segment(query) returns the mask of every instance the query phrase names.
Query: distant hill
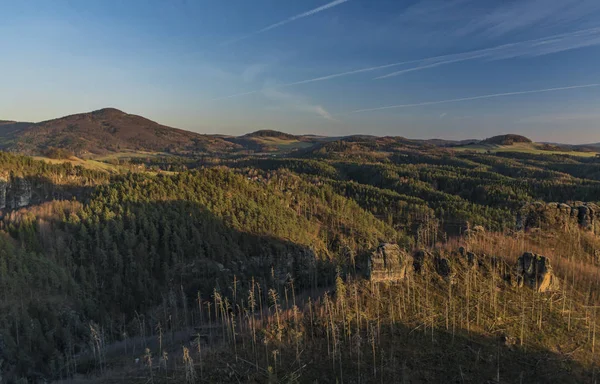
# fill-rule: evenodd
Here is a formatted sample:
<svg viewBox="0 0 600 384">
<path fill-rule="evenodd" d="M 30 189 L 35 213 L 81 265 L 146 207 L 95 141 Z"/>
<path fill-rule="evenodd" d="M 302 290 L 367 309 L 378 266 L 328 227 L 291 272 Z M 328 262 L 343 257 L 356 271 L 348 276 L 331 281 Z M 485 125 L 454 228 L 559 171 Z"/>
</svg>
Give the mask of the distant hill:
<svg viewBox="0 0 600 384">
<path fill-rule="evenodd" d="M 600 150 L 600 143 L 593 143 L 591 144 L 577 145 L 571 146 L 575 149 L 581 151 L 596 151 L 596 152 Z"/>
<path fill-rule="evenodd" d="M 20 122 L 4 120 L 0 120 L 0 132 L 7 131 L 5 130 L 17 129 L 31 125 L 34 123 L 24 122 Z"/>
<path fill-rule="evenodd" d="M 520 135 L 512 134 L 506 134 L 504 135 L 500 135 L 491 137 L 482 141 L 481 144 L 504 145 L 512 145 L 516 143 L 532 143 L 532 140 L 526 137 Z"/>
<path fill-rule="evenodd" d="M 444 149 L 485 151 L 494 150 L 561 152 L 600 152 L 600 143 L 584 145 L 568 145 L 549 143 L 533 143 L 529 138 L 514 134 L 499 135 L 483 140 L 408 139 L 400 136 L 389 136 L 381 137 L 363 134 L 334 137 L 314 135 L 297 135 L 270 129 L 259 130 L 239 136 L 216 134 L 200 134 L 163 125 L 138 115 L 130 114 L 114 108 L 105 108 L 93 112 L 81 113 L 36 123 L 0 120 L 0 150 L 23 153 L 29 155 L 46 155 L 50 153 L 71 153 L 80 158 L 101 158 L 115 154 L 125 157 L 140 153 L 146 157 L 146 152 L 190 155 L 203 153 L 235 156 L 244 155 L 272 154 L 310 158 L 359 158 L 370 161 L 388 157 L 393 153 L 425 147 L 437 147 Z"/>
<path fill-rule="evenodd" d="M 71 151 L 78 155 L 101 154 L 109 152 L 138 151 L 181 152 L 193 151 L 222 150 L 234 148 L 236 145 L 221 138 L 199 134 L 162 125 L 140 116 L 129 114 L 113 108 L 108 108 L 86 113 L 77 114 L 38 123 L 13 123 L 0 125 L 0 142 L 3 148 L 28 154 L 36 154 L 43 153 L 49 148 L 63 148 Z"/>
<path fill-rule="evenodd" d="M 19 122 L 3 120 L 0 120 L 0 148 L 6 149 L 15 144 L 15 142 L 19 139 L 19 135 L 23 129 L 33 124 L 32 123 L 24 122 Z"/>
<path fill-rule="evenodd" d="M 482 140 L 474 139 L 457 140 L 435 139 L 418 139 L 414 142 L 420 142 L 436 146 L 443 147 L 448 147 L 468 145 L 480 143 Z"/>
<path fill-rule="evenodd" d="M 420 148 L 427 145 L 432 146 L 424 141 L 411 140 L 398 136 L 393 137 L 391 136 L 380 137 L 367 135 L 354 135 L 343 137 L 330 141 L 324 141 L 297 153 L 297 157 L 306 158 L 350 159 L 354 160 L 377 161 L 387 157 L 392 153 L 401 150 L 413 149 Z"/>
<path fill-rule="evenodd" d="M 295 135 L 273 130 L 260 130 L 237 137 L 229 137 L 225 139 L 240 146 L 243 150 L 258 153 L 289 152 L 311 147 L 318 143 L 330 139 L 325 137 L 310 135 Z"/>
<path fill-rule="evenodd" d="M 249 137 L 272 138 L 276 138 L 286 140 L 295 140 L 299 137 L 294 135 L 278 131 L 272 130 L 259 130 L 245 135 L 243 136 Z"/>
</svg>

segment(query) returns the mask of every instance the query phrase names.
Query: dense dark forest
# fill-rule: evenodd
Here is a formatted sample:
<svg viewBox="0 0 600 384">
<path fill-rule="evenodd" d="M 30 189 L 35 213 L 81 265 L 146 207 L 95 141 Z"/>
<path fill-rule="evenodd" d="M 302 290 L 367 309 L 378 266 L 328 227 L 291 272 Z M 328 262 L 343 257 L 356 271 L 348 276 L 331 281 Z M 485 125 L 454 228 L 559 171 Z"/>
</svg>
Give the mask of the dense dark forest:
<svg viewBox="0 0 600 384">
<path fill-rule="evenodd" d="M 481 352 L 511 355 L 508 365 L 538 359 L 544 367 L 551 358 L 542 350 L 568 342 L 560 335 L 567 308 L 586 312 L 585 321 L 568 320 L 581 354 L 564 359 L 576 383 L 597 362 L 589 343 L 595 343 L 596 317 L 597 283 L 574 278 L 577 267 L 592 275 L 600 263 L 595 233 L 600 215 L 594 207 L 600 200 L 600 158 L 550 154 L 462 151 L 411 142 L 356 137 L 350 140 L 328 142 L 282 155 L 163 155 L 109 161 L 117 172 L 94 170 L 64 162 L 52 163 L 0 152 L 2 211 L 0 228 L 0 373 L 3 382 L 30 382 L 88 377 L 102 378 L 141 357 L 136 370 L 155 381 L 219 382 L 214 378 L 230 368 L 226 382 L 314 382 L 310 369 L 326 369 L 300 352 L 323 354 L 329 360 L 325 382 L 347 381 L 372 382 L 389 378 L 394 366 L 407 373 L 412 370 L 415 382 L 439 379 L 439 375 L 410 359 L 409 345 L 421 343 L 412 332 L 426 333 L 420 337 L 481 346 Z M 459 245 L 479 251 L 486 264 L 491 253 L 503 258 L 503 265 L 516 262 L 516 250 L 553 245 L 556 274 L 566 279 L 565 290 L 551 297 L 528 294 L 508 283 L 500 295 L 490 286 L 504 287 L 496 269 L 472 275 L 462 261 L 451 266 L 467 274 L 455 281 L 422 277 L 405 286 L 367 284 L 369 255 L 383 243 L 397 244 L 402 252 L 455 253 Z M 479 370 L 461 354 L 446 357 L 453 370 L 460 370 L 464 382 L 475 382 L 494 373 L 494 360 Z M 535 219 L 522 217 L 531 214 L 530 206 L 557 202 L 580 208 L 559 221 L 554 211 L 537 209 Z M 495 352 L 498 322 L 505 323 L 502 333 L 520 339 L 516 352 Z M 249 373 L 218 362 L 223 359 L 239 364 L 242 357 L 250 362 Z M 406 342 L 403 361 L 395 359 L 394 336 Z M 494 315 L 480 311 L 480 303 L 494 299 Z M 257 328 L 266 346 L 258 358 Z M 523 299 L 534 306 L 525 323 Z M 294 301 L 310 293 L 311 301 L 303 307 Z M 433 357 L 440 348 L 430 342 L 426 352 Z M 502 309 L 515 321 L 497 320 Z M 431 269 L 441 274 L 439 255 Z M 181 333 L 198 337 L 189 345 Z M 167 345 L 174 357 L 166 360 Z M 476 314 L 469 311 L 477 300 Z"/>
</svg>

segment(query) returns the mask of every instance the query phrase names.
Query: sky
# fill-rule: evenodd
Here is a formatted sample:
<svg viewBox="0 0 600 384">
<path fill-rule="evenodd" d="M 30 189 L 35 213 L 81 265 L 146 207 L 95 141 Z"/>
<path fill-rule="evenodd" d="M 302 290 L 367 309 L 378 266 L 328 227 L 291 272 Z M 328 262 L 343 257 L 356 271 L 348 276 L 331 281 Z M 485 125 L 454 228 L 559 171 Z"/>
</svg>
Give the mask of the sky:
<svg viewBox="0 0 600 384">
<path fill-rule="evenodd" d="M 0 119 L 35 122 L 111 106 L 171 126 L 202 133 L 241 134 L 261 129 L 273 129 L 300 134 L 345 135 L 364 134 L 453 139 L 482 138 L 505 133 L 519 133 L 538 141 L 570 143 L 600 142 L 600 0 L 158 0 L 0 0 Z"/>
</svg>

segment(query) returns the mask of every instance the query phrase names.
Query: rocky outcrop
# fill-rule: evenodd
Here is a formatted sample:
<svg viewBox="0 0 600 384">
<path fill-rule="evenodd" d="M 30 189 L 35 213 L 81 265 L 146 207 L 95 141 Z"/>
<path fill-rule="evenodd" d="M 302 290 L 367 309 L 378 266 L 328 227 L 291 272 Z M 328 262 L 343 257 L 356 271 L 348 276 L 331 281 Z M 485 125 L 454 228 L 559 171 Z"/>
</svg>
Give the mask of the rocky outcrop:
<svg viewBox="0 0 600 384">
<path fill-rule="evenodd" d="M 598 220 L 596 219 L 600 218 L 600 207 L 591 203 L 587 203 L 578 207 L 577 208 L 577 218 L 580 225 L 584 228 L 590 230 L 594 229 Z"/>
<path fill-rule="evenodd" d="M 452 283 L 457 274 L 472 273 L 487 275 L 493 274 L 498 276 L 509 285 L 522 287 L 526 286 L 541 292 L 550 292 L 560 289 L 560 282 L 558 278 L 553 272 L 550 261 L 547 257 L 529 252 L 524 253 L 517 261 L 516 265 L 507 262 L 504 257 L 468 251 L 465 247 L 460 247 L 455 251 L 449 251 L 441 249 L 435 249 L 430 252 L 423 249 L 415 251 L 412 255 L 408 254 L 397 245 L 384 243 L 380 245 L 369 257 L 368 264 L 368 278 L 374 282 L 391 282 L 395 283 L 419 277 L 430 278 L 436 276 Z"/>
<path fill-rule="evenodd" d="M 4 174 L 0 172 L 0 211 L 5 211 L 16 210 L 25 207 L 38 204 L 56 199 L 61 200 L 69 200 L 75 197 L 79 199 L 91 192 L 92 188 L 82 185 L 62 184 L 58 184 L 46 178 L 31 175 L 25 176 L 18 176 L 11 174 Z"/>
<path fill-rule="evenodd" d="M 413 263 L 414 271 L 417 273 L 421 273 L 424 268 L 426 260 L 430 259 L 431 255 L 428 251 L 424 250 L 418 250 L 414 253 L 413 258 Z"/>
<path fill-rule="evenodd" d="M 436 250 L 433 254 L 425 250 L 417 250 L 411 255 L 403 250 L 396 244 L 383 243 L 369 256 L 368 265 L 368 276 L 371 281 L 376 282 L 398 282 L 406 280 L 410 278 L 414 275 L 424 275 L 428 270 L 444 278 L 450 278 L 453 272 L 449 256 Z"/>
<path fill-rule="evenodd" d="M 589 231 L 600 233 L 600 207 L 592 203 L 578 202 L 574 202 L 570 204 L 558 203 L 550 203 L 536 202 L 524 206 L 517 214 L 517 219 L 516 226 L 518 230 L 523 230 L 531 228 L 548 227 L 563 227 L 569 224 L 576 224 Z"/>
<path fill-rule="evenodd" d="M 29 205 L 32 199 L 32 184 L 28 179 L 20 177 L 11 177 L 5 178 L 0 178 L 0 209 L 17 209 Z"/>
<path fill-rule="evenodd" d="M 473 252 L 469 251 L 467 251 L 462 245 L 458 250 L 458 254 L 465 260 L 466 260 L 469 267 L 473 268 L 477 268 L 481 262 L 480 258 Z"/>
<path fill-rule="evenodd" d="M 439 254 L 436 254 L 434 258 L 434 263 L 436 272 L 441 276 L 446 278 L 450 276 L 451 272 L 451 267 L 449 259 Z"/>
<path fill-rule="evenodd" d="M 558 290 L 560 287 L 559 281 L 552 271 L 549 259 L 547 257 L 529 252 L 527 252 L 518 258 L 516 270 L 517 274 L 517 281 L 520 286 L 526 285 L 540 292 L 545 292 Z"/>
<path fill-rule="evenodd" d="M 379 246 L 369 257 L 368 264 L 369 277 L 371 281 L 378 282 L 397 282 L 409 278 L 414 270 L 413 257 L 402 250 L 398 245 L 394 244 L 384 243 Z"/>
</svg>

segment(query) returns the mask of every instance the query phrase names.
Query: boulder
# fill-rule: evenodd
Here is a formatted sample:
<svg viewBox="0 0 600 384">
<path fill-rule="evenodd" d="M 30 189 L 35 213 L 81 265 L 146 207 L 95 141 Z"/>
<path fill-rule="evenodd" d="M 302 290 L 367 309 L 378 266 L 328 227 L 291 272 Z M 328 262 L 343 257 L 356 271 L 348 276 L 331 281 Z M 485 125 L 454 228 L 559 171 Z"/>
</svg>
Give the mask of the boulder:
<svg viewBox="0 0 600 384">
<path fill-rule="evenodd" d="M 540 255 L 529 252 L 525 252 L 517 261 L 517 277 L 519 286 L 527 285 L 539 292 L 545 292 L 558 290 L 560 286 L 558 278 L 554 274 L 548 258 Z"/>
<path fill-rule="evenodd" d="M 577 216 L 579 224 L 586 230 L 593 230 L 595 226 L 596 219 L 600 213 L 598 208 L 595 204 L 589 203 L 584 203 L 576 207 L 577 211 Z"/>
<path fill-rule="evenodd" d="M 448 259 L 438 254 L 437 254 L 434 259 L 434 263 L 436 272 L 441 276 L 444 277 L 449 277 L 451 273 L 451 268 L 450 263 Z"/>
<path fill-rule="evenodd" d="M 404 251 L 396 244 L 383 243 L 369 257 L 368 271 L 370 279 L 375 282 L 397 282 L 409 278 L 414 270 L 413 262 L 413 258 Z"/>
<path fill-rule="evenodd" d="M 424 266 L 425 260 L 431 257 L 431 255 L 428 251 L 424 250 L 417 250 L 413 255 L 413 265 L 415 273 L 421 273 L 421 270 L 422 272 Z"/>
<path fill-rule="evenodd" d="M 466 258 L 468 262 L 469 266 L 476 267 L 478 264 L 477 256 L 472 252 L 471 253 L 470 251 L 466 253 Z"/>
</svg>

